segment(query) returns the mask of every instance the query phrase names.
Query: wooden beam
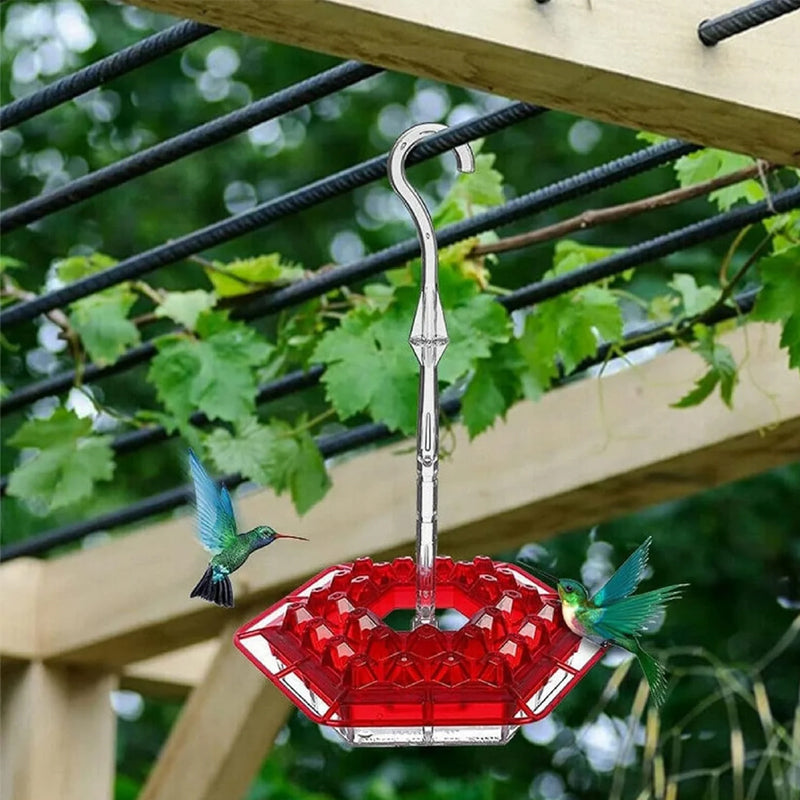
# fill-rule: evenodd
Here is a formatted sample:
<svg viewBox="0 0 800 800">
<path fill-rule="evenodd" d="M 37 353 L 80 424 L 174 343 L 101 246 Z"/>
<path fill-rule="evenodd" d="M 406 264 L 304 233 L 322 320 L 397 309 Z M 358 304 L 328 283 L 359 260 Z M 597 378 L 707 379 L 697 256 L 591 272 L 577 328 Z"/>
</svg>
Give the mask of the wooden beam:
<svg viewBox="0 0 800 800">
<path fill-rule="evenodd" d="M 201 682 L 207 673 L 219 649 L 219 644 L 215 639 L 193 645 L 152 658 L 132 663 L 125 667 L 120 677 L 120 688 L 137 691 L 148 696 L 182 698 L 189 694 L 191 690 Z"/>
<path fill-rule="evenodd" d="M 731 412 L 715 396 L 694 409 L 669 408 L 705 370 L 696 354 L 681 348 L 601 380 L 587 379 L 547 393 L 538 404 L 523 402 L 511 410 L 506 421 L 469 443 L 462 427 L 455 426 L 456 448 L 440 469 L 440 551 L 458 557 L 494 552 L 703 490 L 797 460 L 800 453 L 800 381 L 779 346 L 779 327 L 751 324 L 722 336 L 739 362 L 745 361 Z M 123 665 L 210 638 L 224 626 L 229 613 L 187 595 L 204 568 L 204 554 L 194 540 L 194 519 L 188 515 L 96 547 L 48 561 L 43 581 L 38 635 L 42 653 L 56 660 Z M 237 501 L 237 515 L 243 528 L 267 521 L 279 530 L 307 535 L 312 543 L 277 542 L 232 575 L 237 604 L 268 604 L 322 568 L 363 555 L 380 558 L 413 553 L 415 506 L 415 456 L 388 447 L 338 464 L 332 468 L 333 488 L 326 498 L 300 519 L 288 499 L 262 490 Z"/>
<path fill-rule="evenodd" d="M 313 50 L 359 60 L 448 83 L 467 86 L 620 125 L 653 131 L 764 158 L 779 164 L 800 164 L 800 98 L 796 69 L 797 43 L 800 39 L 800 14 L 791 14 L 709 49 L 700 43 L 696 30 L 702 20 L 731 10 L 736 0 L 667 0 L 663 2 L 564 0 L 541 5 L 528 0 L 460 0 L 452 3 L 421 0 L 131 0 L 136 5 Z"/>
<path fill-rule="evenodd" d="M 248 617 L 235 614 L 236 622 L 226 626 L 217 645 L 217 653 L 206 676 L 193 692 L 176 723 L 140 795 L 139 800 L 174 800 L 180 798 L 195 800 L 237 799 L 244 796 L 278 733 L 285 723 L 291 708 L 289 701 L 233 647 L 231 640 L 234 630 Z"/>
<path fill-rule="evenodd" d="M 41 800 L 48 798 L 63 800 L 111 800 L 113 793 L 116 721 L 109 695 L 116 685 L 116 678 L 110 675 L 68 667 L 46 665 L 38 661 L 4 672 L 0 713 L 3 746 L 0 750 L 0 795 L 6 800 Z"/>
<path fill-rule="evenodd" d="M 21 558 L 6 563 L 0 566 L 0 596 L 3 600 L 3 612 L 0 616 L 0 657 L 4 661 L 11 659 L 19 659 L 24 660 L 34 658 L 39 649 L 37 639 L 37 601 L 44 562 L 30 558 Z"/>
</svg>

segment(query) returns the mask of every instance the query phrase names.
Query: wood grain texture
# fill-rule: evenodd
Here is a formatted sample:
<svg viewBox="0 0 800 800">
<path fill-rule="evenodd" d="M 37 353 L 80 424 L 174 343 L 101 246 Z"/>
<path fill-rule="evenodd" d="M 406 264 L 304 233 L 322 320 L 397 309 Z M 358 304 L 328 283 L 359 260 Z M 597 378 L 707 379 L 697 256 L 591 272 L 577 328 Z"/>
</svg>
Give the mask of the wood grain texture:
<svg viewBox="0 0 800 800">
<path fill-rule="evenodd" d="M 709 49 L 701 44 L 695 32 L 700 21 L 731 10 L 731 0 L 674 0 L 646 3 L 636 0 L 565 0 L 539 5 L 530 0 L 460 0 L 451 4 L 424 0 L 216 0 L 133 0 L 133 4 L 285 43 L 535 103 L 616 124 L 653 131 L 768 159 L 777 164 L 800 164 L 800 78 L 795 64 L 800 33 L 800 14 L 790 14 Z"/>
<path fill-rule="evenodd" d="M 73 667 L 51 666 L 35 661 L 3 672 L 0 712 L 3 745 L 0 749 L 0 796 L 5 800 L 112 800 L 115 763 L 116 718 L 110 702 L 110 693 L 116 686 L 116 677 Z"/>
<path fill-rule="evenodd" d="M 234 614 L 236 621 L 226 626 L 217 644 L 217 653 L 204 679 L 191 694 L 139 796 L 139 800 L 237 800 L 244 796 L 289 714 L 291 703 L 232 645 L 231 638 L 235 630 L 248 617 Z"/>
<path fill-rule="evenodd" d="M 470 443 L 463 428 L 455 426 L 455 453 L 442 463 L 440 477 L 440 552 L 463 558 L 516 546 L 586 524 L 593 524 L 666 500 L 684 496 L 800 459 L 800 380 L 778 345 L 779 327 L 752 324 L 722 336 L 743 368 L 731 412 L 715 397 L 692 409 L 669 408 L 705 370 L 699 356 L 680 348 L 601 380 L 585 379 L 548 393 L 538 404 L 524 402 L 511 409 L 507 420 Z M 216 636 L 229 617 L 226 611 L 187 596 L 204 568 L 205 554 L 194 540 L 194 519 L 188 514 L 102 545 L 46 562 L 41 588 L 38 640 L 43 655 L 72 662 L 125 665 Z M 235 501 L 241 528 L 267 522 L 280 530 L 310 537 L 310 543 L 282 541 L 257 554 L 232 576 L 237 605 L 266 606 L 324 567 L 363 555 L 384 558 L 415 551 L 415 470 L 413 453 L 397 454 L 405 445 L 340 460 L 332 469 L 333 488 L 325 499 L 299 519 L 289 499 L 260 490 Z"/>
<path fill-rule="evenodd" d="M 219 641 L 210 640 L 127 665 L 120 675 L 120 688 L 137 691 L 145 695 L 153 697 L 184 698 L 197 685 L 202 681 L 219 649 Z"/>
<path fill-rule="evenodd" d="M 40 560 L 29 558 L 21 558 L 3 564 L 0 570 L 0 598 L 2 598 L 2 613 L 0 613 L 0 659 L 4 662 L 9 659 L 27 659 L 34 658 L 39 649 L 37 639 L 37 604 L 42 572 L 44 565 Z"/>
</svg>

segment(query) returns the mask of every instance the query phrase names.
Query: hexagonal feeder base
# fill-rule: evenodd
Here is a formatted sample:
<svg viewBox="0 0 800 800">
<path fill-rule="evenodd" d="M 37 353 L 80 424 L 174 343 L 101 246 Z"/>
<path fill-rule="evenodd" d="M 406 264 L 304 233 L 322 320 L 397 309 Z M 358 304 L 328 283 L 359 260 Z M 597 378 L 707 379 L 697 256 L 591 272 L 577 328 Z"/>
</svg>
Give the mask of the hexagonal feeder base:
<svg viewBox="0 0 800 800">
<path fill-rule="evenodd" d="M 327 569 L 239 629 L 233 638 L 237 648 L 314 721 L 335 728 L 348 743 L 361 745 L 500 744 L 507 742 L 521 725 L 541 718 L 549 713 L 603 654 L 603 648 L 570 632 L 563 621 L 556 593 L 517 566 L 478 556 L 471 562 L 455 562 L 447 557 L 436 558 L 437 608 L 461 611 L 469 620 L 458 631 L 443 631 L 427 624 L 409 632 L 393 630 L 382 619 L 394 610 L 415 608 L 415 561 L 407 556 L 388 563 L 373 563 L 368 557 Z"/>
</svg>

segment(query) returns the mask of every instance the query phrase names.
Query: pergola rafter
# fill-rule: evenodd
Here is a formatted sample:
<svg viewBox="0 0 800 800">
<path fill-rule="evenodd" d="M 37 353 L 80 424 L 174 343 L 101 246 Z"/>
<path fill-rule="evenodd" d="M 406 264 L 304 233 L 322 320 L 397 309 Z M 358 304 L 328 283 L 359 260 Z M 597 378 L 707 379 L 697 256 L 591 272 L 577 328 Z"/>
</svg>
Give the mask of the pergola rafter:
<svg viewBox="0 0 800 800">
<path fill-rule="evenodd" d="M 701 43 L 696 29 L 703 20 L 732 11 L 732 0 L 670 0 L 666 2 L 558 0 L 540 6 L 527 0 L 463 0 L 457 4 L 410 0 L 218 0 L 136 0 L 133 4 L 296 46 L 360 60 L 391 69 L 492 92 L 624 126 L 650 130 L 783 163 L 800 165 L 800 102 L 796 74 L 797 43 L 800 39 L 800 15 L 792 14 L 709 49 Z"/>
</svg>

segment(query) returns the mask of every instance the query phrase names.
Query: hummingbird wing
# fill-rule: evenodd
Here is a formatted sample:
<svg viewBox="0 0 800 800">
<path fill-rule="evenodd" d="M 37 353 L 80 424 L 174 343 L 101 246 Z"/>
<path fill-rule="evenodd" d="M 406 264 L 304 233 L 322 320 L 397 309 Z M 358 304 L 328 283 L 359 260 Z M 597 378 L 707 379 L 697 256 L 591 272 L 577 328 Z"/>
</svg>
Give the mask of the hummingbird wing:
<svg viewBox="0 0 800 800">
<path fill-rule="evenodd" d="M 598 591 L 591 598 L 595 605 L 604 607 L 629 596 L 635 590 L 642 578 L 647 564 L 649 549 L 652 540 L 649 536 L 641 546 L 636 550 Z"/>
<path fill-rule="evenodd" d="M 237 528 L 230 495 L 224 485 L 220 490 L 208 474 L 192 450 L 189 449 L 189 460 L 195 491 L 198 526 L 197 537 L 205 549 L 215 555 L 236 540 Z"/>
<path fill-rule="evenodd" d="M 595 628 L 600 634 L 609 638 L 617 639 L 621 637 L 636 636 L 646 630 L 650 622 L 664 610 L 666 603 L 679 597 L 687 584 L 676 584 L 619 600 L 608 606 L 596 607 L 592 622 Z"/>
</svg>

